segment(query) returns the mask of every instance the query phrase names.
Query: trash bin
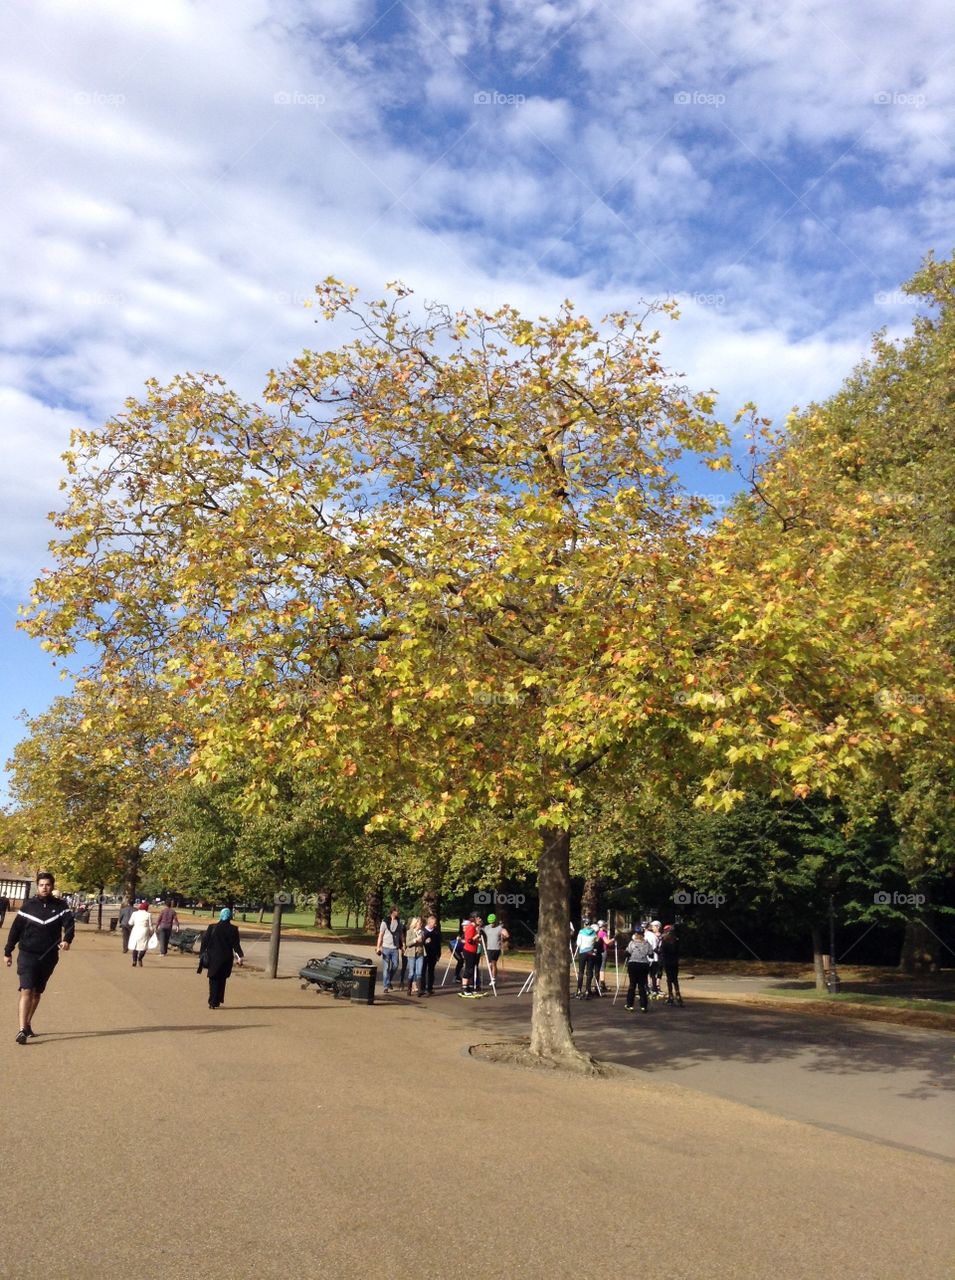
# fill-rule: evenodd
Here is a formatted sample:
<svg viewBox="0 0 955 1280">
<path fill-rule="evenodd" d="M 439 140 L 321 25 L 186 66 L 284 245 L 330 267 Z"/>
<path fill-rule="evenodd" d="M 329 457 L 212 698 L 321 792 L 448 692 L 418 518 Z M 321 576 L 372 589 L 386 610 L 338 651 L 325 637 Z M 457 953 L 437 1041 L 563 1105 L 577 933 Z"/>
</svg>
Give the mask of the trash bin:
<svg viewBox="0 0 955 1280">
<path fill-rule="evenodd" d="M 377 965 L 370 963 L 357 965 L 351 970 L 352 982 L 350 1000 L 355 1003 L 373 1004 L 377 975 Z"/>
<path fill-rule="evenodd" d="M 116 931 L 118 926 L 118 917 L 111 917 L 109 924 L 109 928 L 110 932 Z"/>
</svg>

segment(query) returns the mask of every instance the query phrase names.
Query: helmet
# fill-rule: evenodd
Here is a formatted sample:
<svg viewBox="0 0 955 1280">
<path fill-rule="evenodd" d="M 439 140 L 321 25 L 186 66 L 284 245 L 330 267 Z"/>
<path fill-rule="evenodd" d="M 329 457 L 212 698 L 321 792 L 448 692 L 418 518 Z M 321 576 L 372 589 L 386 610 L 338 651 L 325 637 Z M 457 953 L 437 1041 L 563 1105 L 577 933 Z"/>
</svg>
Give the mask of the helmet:
<svg viewBox="0 0 955 1280">
<path fill-rule="evenodd" d="M 225 907 L 219 911 L 219 920 L 224 922 L 229 920 L 232 916 L 231 908 Z"/>
<path fill-rule="evenodd" d="M 496 918 L 497 920 L 496 914 L 492 913 L 487 916 L 487 922 L 492 925 L 496 923 Z"/>
</svg>

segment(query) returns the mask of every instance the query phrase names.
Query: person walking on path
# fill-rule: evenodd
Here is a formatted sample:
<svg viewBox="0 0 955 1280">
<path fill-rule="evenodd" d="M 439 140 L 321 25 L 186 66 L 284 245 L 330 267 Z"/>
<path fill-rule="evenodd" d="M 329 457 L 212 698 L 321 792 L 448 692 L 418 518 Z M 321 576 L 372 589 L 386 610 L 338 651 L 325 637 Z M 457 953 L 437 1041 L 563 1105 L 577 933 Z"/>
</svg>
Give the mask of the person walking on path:
<svg viewBox="0 0 955 1280">
<path fill-rule="evenodd" d="M 148 908 L 148 904 L 145 900 L 141 900 L 136 909 L 130 915 L 130 934 L 128 946 L 133 956 L 132 965 L 142 967 L 143 958 L 146 952 L 150 936 L 153 931 L 151 918 Z"/>
<path fill-rule="evenodd" d="M 484 934 L 487 950 L 486 954 L 492 983 L 496 986 L 497 982 L 497 965 L 502 953 L 504 943 L 509 940 L 509 934 L 506 928 L 498 922 L 496 914 L 490 913 L 484 930 Z"/>
<path fill-rule="evenodd" d="M 3 894 L 0 898 L 0 928 L 2 928 L 4 923 L 6 914 L 10 910 L 11 906 L 9 898 Z"/>
<path fill-rule="evenodd" d="M 404 929 L 401 921 L 398 907 L 394 904 L 390 909 L 389 918 L 381 921 L 375 951 L 382 961 L 382 992 L 387 995 L 391 991 L 393 977 L 400 964 L 400 958 L 404 948 Z"/>
<path fill-rule="evenodd" d="M 648 981 L 652 952 L 652 948 L 645 940 L 644 931 L 642 927 L 634 930 L 631 940 L 626 949 L 626 959 L 629 983 L 625 1007 L 627 1011 L 633 1011 L 635 994 L 639 989 L 639 1001 L 641 1012 L 646 1013 L 649 1005 L 648 988 Z"/>
<path fill-rule="evenodd" d="M 415 995 L 415 985 L 417 982 L 417 995 L 420 999 L 423 994 L 422 982 L 425 950 L 424 945 L 424 927 L 420 916 L 415 916 L 407 925 L 405 937 L 405 951 L 408 963 L 407 968 L 408 994 Z"/>
<path fill-rule="evenodd" d="M 235 961 L 242 968 L 244 958 L 239 931 L 231 921 L 233 912 L 228 907 L 220 909 L 218 922 L 209 925 L 203 937 L 200 948 L 200 958 L 197 972 L 207 971 L 209 994 L 208 1005 L 210 1009 L 217 1009 L 223 1004 L 227 980 L 231 975 Z"/>
<path fill-rule="evenodd" d="M 156 922 L 156 933 L 158 934 L 160 955 L 165 956 L 168 950 L 169 939 L 173 930 L 179 932 L 180 926 L 178 916 L 174 908 L 167 903 L 160 912 Z"/>
<path fill-rule="evenodd" d="M 122 904 L 118 919 L 118 923 L 122 934 L 122 950 L 123 954 L 127 954 L 129 949 L 129 943 L 132 927 L 130 921 L 135 908 L 132 903 L 128 898 L 124 898 Z"/>
<path fill-rule="evenodd" d="M 434 981 L 436 967 L 441 954 L 442 946 L 441 933 L 436 916 L 432 914 L 427 917 L 423 930 L 424 946 L 424 967 L 423 976 L 424 994 L 429 997 L 433 995 Z"/>
<path fill-rule="evenodd" d="M 10 929 L 4 952 L 6 966 L 11 967 L 13 950 L 19 945 L 17 965 L 19 980 L 19 1029 L 15 1040 L 22 1046 L 36 1034 L 32 1027 L 32 1021 L 49 979 L 58 962 L 60 951 L 69 951 L 75 932 L 74 917 L 66 902 L 53 894 L 55 879 L 50 872 L 40 872 L 37 878 L 37 894 L 23 903 Z"/>
<path fill-rule="evenodd" d="M 662 960 L 667 986 L 667 1004 L 683 1006 L 683 1002 L 678 981 L 679 965 L 679 939 L 675 928 L 671 923 L 664 926 L 659 948 L 659 954 Z"/>
</svg>

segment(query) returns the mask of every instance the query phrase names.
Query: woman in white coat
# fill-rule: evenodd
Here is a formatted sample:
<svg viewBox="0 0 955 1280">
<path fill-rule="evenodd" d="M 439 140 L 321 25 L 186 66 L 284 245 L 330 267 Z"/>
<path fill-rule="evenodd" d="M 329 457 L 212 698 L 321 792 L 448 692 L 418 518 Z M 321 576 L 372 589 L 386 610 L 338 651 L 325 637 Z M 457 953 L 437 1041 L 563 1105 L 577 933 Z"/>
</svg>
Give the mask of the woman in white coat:
<svg viewBox="0 0 955 1280">
<path fill-rule="evenodd" d="M 128 947 L 133 957 L 132 961 L 133 967 L 142 966 L 143 959 L 152 930 L 152 923 L 147 901 L 143 900 L 138 904 L 137 908 L 132 914 L 129 921 L 131 929 Z"/>
</svg>

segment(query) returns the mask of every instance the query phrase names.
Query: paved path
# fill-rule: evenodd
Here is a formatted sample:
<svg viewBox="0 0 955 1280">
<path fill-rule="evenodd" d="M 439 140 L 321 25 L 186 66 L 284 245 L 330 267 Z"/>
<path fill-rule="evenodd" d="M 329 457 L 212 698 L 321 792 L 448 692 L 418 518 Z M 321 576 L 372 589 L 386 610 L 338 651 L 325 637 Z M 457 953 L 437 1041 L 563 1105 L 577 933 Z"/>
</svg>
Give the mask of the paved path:
<svg viewBox="0 0 955 1280">
<path fill-rule="evenodd" d="M 392 1000 L 369 1008 L 304 993 L 295 982 L 240 972 L 231 980 L 224 1009 L 208 1011 L 204 984 L 189 957 L 150 958 L 135 972 L 108 938 L 82 934 L 51 982 L 36 1023 L 41 1037 L 23 1049 L 14 1044 L 15 978 L 2 971 L 7 1036 L 0 1038 L 5 1134 L 0 1180 L 4 1230 L 0 1274 L 39 1280 L 54 1275 L 173 1280 L 193 1276 L 362 1280 L 381 1273 L 390 1255 L 400 1268 L 438 1277 L 467 1269 L 482 1280 L 563 1280 L 593 1266 L 626 1273 L 651 1258 L 670 1280 L 818 1280 L 822 1277 L 948 1280 L 953 1246 L 950 1169 L 940 1160 L 783 1119 L 638 1072 L 614 1080 L 580 1080 L 477 1063 L 465 1053 L 490 1002 Z M 579 1019 L 586 1042 L 599 1015 L 590 1008 Z"/>
<path fill-rule="evenodd" d="M 765 979 L 711 974 L 683 984 L 688 1004 L 682 1010 L 656 1003 L 645 1017 L 624 1012 L 622 995 L 614 1006 L 609 998 L 572 1006 L 581 1045 L 598 1058 L 649 1071 L 654 1079 L 680 1084 L 794 1119 L 955 1160 L 955 1034 L 816 1017 L 801 1012 L 781 1013 L 698 998 L 751 994 L 772 985 Z M 490 996 L 478 1003 L 459 1000 L 450 980 L 433 1001 L 434 1009 L 479 1023 L 488 1035 L 528 1033 L 531 999 L 515 996 L 521 979 L 507 972 L 499 999 Z M 280 972 L 292 974 L 312 955 L 335 949 L 374 957 L 374 948 L 321 946 L 287 939 L 282 946 Z M 266 964 L 267 942 L 251 941 L 245 949 L 253 964 Z"/>
</svg>

